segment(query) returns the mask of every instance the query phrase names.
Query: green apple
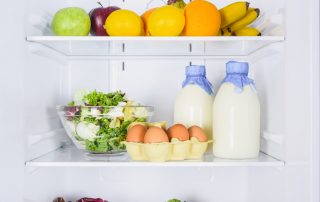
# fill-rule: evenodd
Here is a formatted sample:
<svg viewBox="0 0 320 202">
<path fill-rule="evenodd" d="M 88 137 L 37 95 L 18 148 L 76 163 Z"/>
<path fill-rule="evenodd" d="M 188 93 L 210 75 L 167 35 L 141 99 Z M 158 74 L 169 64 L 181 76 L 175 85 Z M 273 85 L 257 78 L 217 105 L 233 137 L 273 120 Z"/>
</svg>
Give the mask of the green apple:
<svg viewBox="0 0 320 202">
<path fill-rule="evenodd" d="M 86 11 L 80 8 L 74 7 L 68 7 L 70 8 L 65 8 L 60 10 L 56 13 L 54 17 L 51 25 L 53 33 L 56 35 L 61 36 L 86 36 L 88 35 L 90 31 L 91 23 L 90 18 Z"/>
</svg>

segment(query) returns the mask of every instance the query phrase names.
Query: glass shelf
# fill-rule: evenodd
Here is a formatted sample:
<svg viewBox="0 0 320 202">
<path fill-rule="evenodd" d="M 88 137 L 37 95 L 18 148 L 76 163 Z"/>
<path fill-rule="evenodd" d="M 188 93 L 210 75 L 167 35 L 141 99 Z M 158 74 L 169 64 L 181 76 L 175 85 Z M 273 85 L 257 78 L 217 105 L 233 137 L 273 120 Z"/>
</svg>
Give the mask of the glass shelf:
<svg viewBox="0 0 320 202">
<path fill-rule="evenodd" d="M 94 36 L 78 37 L 50 36 L 27 36 L 27 41 L 41 44 L 66 56 L 106 56 L 111 57 L 154 56 L 180 56 L 195 57 L 200 56 L 204 57 L 217 56 L 247 56 L 273 43 L 280 42 L 285 40 L 284 36 L 271 36 L 241 37 L 234 36 L 226 37 L 221 36 L 213 37 L 98 37 Z"/>
<path fill-rule="evenodd" d="M 262 166 L 269 167 L 280 167 L 284 166 L 284 162 L 265 154 L 260 152 L 259 157 L 255 159 L 237 160 L 219 159 L 210 154 L 203 156 L 205 157 L 201 160 L 169 161 L 167 162 L 144 162 L 132 161 L 128 155 L 126 154 L 122 156 L 106 157 L 100 160 L 95 159 L 95 160 L 92 159 L 73 146 L 67 146 L 58 149 L 40 157 L 30 161 L 25 162 L 27 167 L 133 167 L 140 167 L 138 166 L 147 167 L 207 167 L 230 166 L 254 166 L 258 167 Z"/>
</svg>

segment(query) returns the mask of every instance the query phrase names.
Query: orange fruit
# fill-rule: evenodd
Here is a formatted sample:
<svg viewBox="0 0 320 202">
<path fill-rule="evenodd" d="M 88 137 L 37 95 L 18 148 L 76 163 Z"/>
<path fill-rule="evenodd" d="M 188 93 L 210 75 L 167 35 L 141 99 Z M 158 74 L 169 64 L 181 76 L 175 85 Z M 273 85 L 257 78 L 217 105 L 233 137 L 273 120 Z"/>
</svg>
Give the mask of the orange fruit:
<svg viewBox="0 0 320 202">
<path fill-rule="evenodd" d="M 188 36 L 214 36 L 218 35 L 220 27 L 221 21 L 221 19 L 219 11 L 214 4 L 204 0 L 192 0 L 185 8 L 185 16 L 186 22 L 184 30 L 183 35 Z"/>
<path fill-rule="evenodd" d="M 123 9 L 119 9 L 111 13 L 105 22 L 105 29 L 108 30 L 108 34 L 111 36 L 141 36 L 143 33 L 143 22 L 140 16 L 135 13 L 132 11 Z"/>
<path fill-rule="evenodd" d="M 185 23 L 184 11 L 181 9 L 171 5 L 167 5 L 159 8 L 154 11 L 150 16 L 148 20 L 148 30 L 151 36 L 177 36 L 181 34 L 183 30 Z"/>
<path fill-rule="evenodd" d="M 143 13 L 143 15 L 141 17 L 144 23 L 144 30 L 145 36 L 149 36 L 150 35 L 148 31 L 147 22 L 149 17 L 153 12 L 156 8 L 151 8 L 153 9 L 150 9 Z"/>
</svg>

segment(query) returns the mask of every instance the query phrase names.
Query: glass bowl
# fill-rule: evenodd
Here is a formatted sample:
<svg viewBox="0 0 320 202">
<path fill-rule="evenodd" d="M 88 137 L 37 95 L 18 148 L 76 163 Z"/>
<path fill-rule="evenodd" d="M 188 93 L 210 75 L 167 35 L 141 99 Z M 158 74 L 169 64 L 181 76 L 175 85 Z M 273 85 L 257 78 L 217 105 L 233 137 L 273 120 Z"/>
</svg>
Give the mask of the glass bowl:
<svg viewBox="0 0 320 202">
<path fill-rule="evenodd" d="M 149 122 L 154 112 L 154 108 L 150 106 L 57 106 L 58 115 L 67 134 L 78 149 L 82 150 L 91 155 L 99 155 L 97 156 L 106 155 L 111 156 L 124 154 L 126 151 L 126 147 L 124 143 L 127 133 L 127 129 L 130 124 L 134 122 Z"/>
</svg>

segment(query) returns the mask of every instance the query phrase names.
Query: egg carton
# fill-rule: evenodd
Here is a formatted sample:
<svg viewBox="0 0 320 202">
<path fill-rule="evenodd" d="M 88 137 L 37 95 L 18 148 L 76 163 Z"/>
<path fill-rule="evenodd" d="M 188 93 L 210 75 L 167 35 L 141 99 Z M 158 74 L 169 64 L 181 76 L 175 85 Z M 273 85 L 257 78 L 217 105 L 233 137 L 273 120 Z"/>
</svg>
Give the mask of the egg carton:
<svg viewBox="0 0 320 202">
<path fill-rule="evenodd" d="M 203 158 L 203 156 L 207 149 L 209 144 L 213 142 L 211 141 L 203 142 L 188 140 L 186 141 L 179 141 L 159 143 L 145 143 L 125 142 L 129 156 L 135 161 L 143 161 L 160 162 L 171 161 L 192 160 L 198 160 Z"/>
</svg>

